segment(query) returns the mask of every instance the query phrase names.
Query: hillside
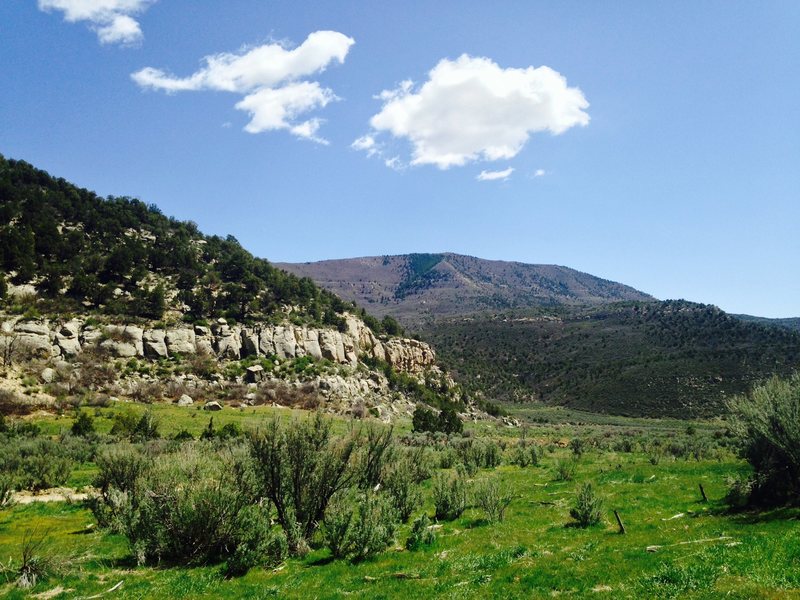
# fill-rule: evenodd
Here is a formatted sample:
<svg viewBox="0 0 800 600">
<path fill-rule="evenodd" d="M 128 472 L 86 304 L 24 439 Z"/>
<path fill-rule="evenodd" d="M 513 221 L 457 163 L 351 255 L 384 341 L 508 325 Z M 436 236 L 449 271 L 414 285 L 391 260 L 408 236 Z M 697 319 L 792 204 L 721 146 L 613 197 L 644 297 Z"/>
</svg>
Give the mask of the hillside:
<svg viewBox="0 0 800 600">
<path fill-rule="evenodd" d="M 776 373 L 785 375 L 800 367 L 800 333 L 741 321 L 714 307 L 680 301 L 620 303 L 594 307 L 564 307 L 452 319 L 426 326 L 422 337 L 434 345 L 444 366 L 468 389 L 502 401 L 537 401 L 612 414 L 680 417 L 719 414 L 726 398 L 749 389 L 754 382 Z"/>
<path fill-rule="evenodd" d="M 250 254 L 232 237 L 204 236 L 193 223 L 166 217 L 156 207 L 131 198 L 102 198 L 23 162 L 0 158 L 0 410 L 24 411 L 92 398 L 105 402 L 109 398 L 176 401 L 188 393 L 194 399 L 233 401 L 236 405 L 269 402 L 327 408 L 335 412 L 370 411 L 383 418 L 413 410 L 416 401 L 465 407 L 465 400 L 436 364 L 434 353 L 426 343 L 397 336 L 402 331 L 391 317 L 380 321 L 307 279 L 289 274 Z"/>
<path fill-rule="evenodd" d="M 790 318 L 768 318 L 742 314 L 731 315 L 745 322 L 762 324 L 763 325 L 773 327 L 777 327 L 794 331 L 800 332 L 800 317 Z"/>
<path fill-rule="evenodd" d="M 275 263 L 279 267 L 298 276 L 311 278 L 321 286 L 345 299 L 357 302 L 375 315 L 391 315 L 410 325 L 429 321 L 434 319 L 483 311 L 492 311 L 558 305 L 589 305 L 628 300 L 652 300 L 651 296 L 627 286 L 564 267 L 552 265 L 535 265 L 513 262 L 487 260 L 450 253 L 435 254 L 415 254 L 335 260 L 307 263 Z"/>
</svg>

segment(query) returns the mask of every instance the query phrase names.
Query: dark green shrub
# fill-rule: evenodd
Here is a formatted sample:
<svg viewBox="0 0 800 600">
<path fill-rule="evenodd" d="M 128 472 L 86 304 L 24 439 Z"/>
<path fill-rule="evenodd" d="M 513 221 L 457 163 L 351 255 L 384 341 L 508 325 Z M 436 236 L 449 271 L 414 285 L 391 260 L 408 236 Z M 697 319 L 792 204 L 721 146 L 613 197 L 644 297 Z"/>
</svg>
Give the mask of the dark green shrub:
<svg viewBox="0 0 800 600">
<path fill-rule="evenodd" d="M 139 564 L 150 564 L 162 562 L 181 564 L 201 564 L 225 559 L 233 555 L 237 546 L 237 540 L 244 544 L 251 543 L 258 532 L 241 533 L 243 528 L 256 517 L 243 511 L 256 502 L 251 482 L 245 477 L 246 469 L 242 466 L 240 453 L 214 454 L 210 449 L 193 445 L 183 445 L 177 452 L 158 456 L 136 481 L 132 491 L 109 493 L 107 507 L 111 513 L 111 520 L 118 522 Z M 243 561 L 247 558 L 243 554 L 239 559 Z"/>
<path fill-rule="evenodd" d="M 288 550 L 285 536 L 282 531 L 271 530 L 268 516 L 263 508 L 257 505 L 250 505 L 243 508 L 239 513 L 237 525 L 232 536 L 232 551 L 226 562 L 225 573 L 228 577 L 245 575 L 251 568 L 259 566 L 275 567 L 285 560 L 288 554 Z"/>
<path fill-rule="evenodd" d="M 602 499 L 595 493 L 592 485 L 589 481 L 579 487 L 574 505 L 570 510 L 570 516 L 574 519 L 576 526 L 584 528 L 598 523 L 602 520 L 603 504 Z"/>
<path fill-rule="evenodd" d="M 94 420 L 86 411 L 80 411 L 71 428 L 71 433 L 76 436 L 87 437 L 95 433 Z"/>
<path fill-rule="evenodd" d="M 406 542 L 406 550 L 416 551 L 424 546 L 430 546 L 434 544 L 436 540 L 436 535 L 435 531 L 431 525 L 427 514 L 423 514 L 413 521 L 409 536 Z"/>
<path fill-rule="evenodd" d="M 422 405 L 418 405 L 415 410 L 412 417 L 412 426 L 414 432 L 430 432 L 437 431 L 437 416 L 432 410 Z"/>
<path fill-rule="evenodd" d="M 383 495 L 370 492 L 366 492 L 359 505 L 357 514 L 352 523 L 350 543 L 353 560 L 358 561 L 366 559 L 382 551 L 390 545 L 394 539 L 397 526 L 397 517 L 389 499 Z"/>
<path fill-rule="evenodd" d="M 452 408 L 446 407 L 438 414 L 437 421 L 436 430 L 449 434 L 454 433 L 461 433 L 463 430 L 463 424 L 457 412 Z"/>
<path fill-rule="evenodd" d="M 20 487 L 36 491 L 64 485 L 71 474 L 73 462 L 66 454 L 63 446 L 49 439 L 37 438 L 23 442 L 19 446 L 17 477 Z"/>
<path fill-rule="evenodd" d="M 467 506 L 467 485 L 464 477 L 458 474 L 448 476 L 442 473 L 434 476 L 433 483 L 432 494 L 435 510 L 435 518 L 439 520 L 454 520 L 462 515 Z"/>
<path fill-rule="evenodd" d="M 360 484 L 364 487 L 373 488 L 381 482 L 386 465 L 394 453 L 393 427 L 387 427 L 370 423 L 359 432 L 358 447 L 356 454 L 357 467 L 360 472 Z"/>
</svg>

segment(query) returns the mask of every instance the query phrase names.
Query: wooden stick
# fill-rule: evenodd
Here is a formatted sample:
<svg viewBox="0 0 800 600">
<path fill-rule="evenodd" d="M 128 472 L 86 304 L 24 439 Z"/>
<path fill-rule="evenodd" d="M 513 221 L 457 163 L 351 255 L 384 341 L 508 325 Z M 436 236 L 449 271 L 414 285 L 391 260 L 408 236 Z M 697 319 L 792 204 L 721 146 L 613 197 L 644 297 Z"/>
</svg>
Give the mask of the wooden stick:
<svg viewBox="0 0 800 600">
<path fill-rule="evenodd" d="M 703 487 L 702 482 L 701 484 L 700 482 L 699 487 L 702 497 L 702 501 L 704 502 L 708 502 L 708 499 Z"/>
<path fill-rule="evenodd" d="M 619 534 L 625 534 L 626 532 L 624 525 L 621 519 L 617 510 L 613 510 L 615 517 L 619 527 Z"/>
</svg>

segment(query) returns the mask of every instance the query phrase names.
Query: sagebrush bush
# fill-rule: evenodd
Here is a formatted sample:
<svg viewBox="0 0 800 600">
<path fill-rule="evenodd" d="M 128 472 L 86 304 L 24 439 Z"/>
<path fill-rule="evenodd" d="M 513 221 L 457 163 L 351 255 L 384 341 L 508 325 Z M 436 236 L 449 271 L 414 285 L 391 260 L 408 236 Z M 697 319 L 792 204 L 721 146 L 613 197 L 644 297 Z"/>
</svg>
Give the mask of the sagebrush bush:
<svg viewBox="0 0 800 600">
<path fill-rule="evenodd" d="M 0 473 L 0 509 L 11 505 L 15 487 L 14 479 L 10 474 Z"/>
<path fill-rule="evenodd" d="M 510 463 L 523 468 L 530 466 L 537 466 L 539 463 L 539 457 L 536 445 L 532 442 L 525 439 L 520 439 L 511 451 L 510 458 Z"/>
<path fill-rule="evenodd" d="M 454 520 L 462 515 L 467 506 L 467 484 L 465 479 L 461 474 L 449 475 L 438 473 L 433 480 L 432 494 L 435 510 L 435 517 L 439 520 Z"/>
<path fill-rule="evenodd" d="M 557 481 L 570 481 L 574 478 L 577 467 L 577 461 L 573 458 L 558 460 L 556 464 L 556 472 L 555 476 Z"/>
<path fill-rule="evenodd" d="M 296 555 L 304 553 L 313 534 L 322 520 L 331 497 L 337 492 L 347 488 L 359 480 L 360 471 L 355 468 L 354 453 L 357 435 L 353 435 L 343 438 L 333 438 L 330 423 L 319 414 L 305 421 L 296 421 L 286 426 L 274 419 L 261 430 L 250 436 L 248 446 L 255 468 L 259 494 L 269 499 L 275 508 L 278 522 L 284 530 L 292 553 Z"/>
<path fill-rule="evenodd" d="M 489 479 L 479 482 L 476 486 L 474 492 L 474 504 L 483 510 L 489 522 L 501 522 L 504 520 L 505 512 L 514 497 L 501 488 L 500 484 L 494 479 Z"/>
<path fill-rule="evenodd" d="M 434 544 L 436 540 L 436 534 L 434 529 L 431 525 L 430 520 L 427 515 L 423 514 L 413 521 L 409 535 L 406 544 L 406 549 L 412 551 L 417 550 L 425 546 L 430 546 Z"/>
<path fill-rule="evenodd" d="M 358 494 L 353 490 L 337 493 L 327 507 L 322 530 L 324 541 L 335 558 L 349 557 L 355 561 L 364 560 L 382 551 L 393 541 L 397 526 L 397 514 L 389 498 L 385 495 L 370 491 Z"/>
<path fill-rule="evenodd" d="M 414 467 L 411 459 L 407 458 L 397 459 L 388 467 L 384 480 L 384 486 L 386 493 L 389 497 L 401 522 L 406 523 L 411 515 L 422 504 L 422 495 L 414 480 Z"/>
<path fill-rule="evenodd" d="M 255 519 L 250 508 L 256 501 L 252 478 L 248 476 L 248 466 L 242 463 L 248 456 L 234 450 L 219 454 L 200 444 L 182 445 L 175 453 L 160 454 L 143 469 L 135 454 L 127 450 L 110 457 L 104 453 L 99 477 L 108 489 L 99 502 L 105 521 L 126 536 L 135 557 L 140 564 L 165 562 L 183 564 L 200 564 L 225 559 L 234 555 L 237 548 L 262 539 L 258 537 L 265 521 Z M 243 550 L 238 557 L 240 567 L 245 564 L 249 554 Z M 242 533 L 249 523 L 260 531 Z M 111 481 L 119 482 L 122 490 Z"/>
<path fill-rule="evenodd" d="M 574 519 L 576 526 L 584 528 L 598 523 L 602 520 L 603 508 L 603 501 L 595 492 L 590 482 L 582 483 L 577 491 L 575 503 L 570 510 L 570 516 Z"/>
<path fill-rule="evenodd" d="M 786 380 L 775 377 L 755 387 L 749 395 L 736 397 L 728 403 L 732 421 L 732 428 L 738 439 L 740 452 L 753 468 L 753 476 L 750 485 L 749 503 L 757 505 L 774 506 L 786 503 L 800 504 L 800 371 Z"/>
</svg>

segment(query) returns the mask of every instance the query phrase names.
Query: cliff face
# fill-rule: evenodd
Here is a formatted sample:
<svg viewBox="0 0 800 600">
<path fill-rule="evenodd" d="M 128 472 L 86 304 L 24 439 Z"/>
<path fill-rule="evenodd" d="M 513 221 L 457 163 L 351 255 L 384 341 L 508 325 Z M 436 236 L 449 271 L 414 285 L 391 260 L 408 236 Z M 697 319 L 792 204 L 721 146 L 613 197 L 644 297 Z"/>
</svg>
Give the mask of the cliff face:
<svg viewBox="0 0 800 600">
<path fill-rule="evenodd" d="M 249 326 L 230 325 L 222 318 L 209 327 L 181 325 L 164 328 L 146 328 L 130 325 L 95 325 L 80 319 L 65 321 L 43 319 L 32 321 L 6 316 L 0 325 L 3 335 L 0 339 L 0 352 L 39 358 L 71 357 L 79 354 L 87 347 L 98 346 L 117 358 L 147 358 L 155 360 L 175 355 L 205 353 L 223 360 L 237 360 L 250 356 L 273 356 L 282 360 L 307 356 L 316 360 L 326 359 L 337 364 L 356 366 L 360 358 L 376 359 L 387 362 L 395 370 L 419 375 L 435 366 L 435 353 L 429 345 L 414 339 L 378 338 L 361 320 L 347 314 L 345 331 L 263 323 Z"/>
</svg>

